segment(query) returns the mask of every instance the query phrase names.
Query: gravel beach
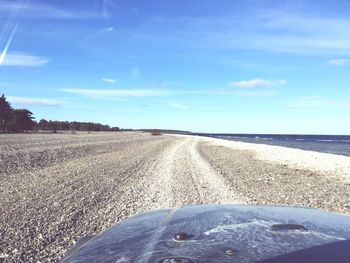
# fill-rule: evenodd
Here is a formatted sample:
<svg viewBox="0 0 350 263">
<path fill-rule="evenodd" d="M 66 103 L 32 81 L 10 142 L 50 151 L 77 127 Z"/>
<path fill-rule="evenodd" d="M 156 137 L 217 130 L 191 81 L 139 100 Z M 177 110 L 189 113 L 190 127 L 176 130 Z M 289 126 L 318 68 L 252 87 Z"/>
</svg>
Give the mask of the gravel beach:
<svg viewBox="0 0 350 263">
<path fill-rule="evenodd" d="M 313 207 L 343 213 L 350 214 L 350 157 L 339 156 L 272 146 L 242 143 L 192 136 L 175 136 L 171 135 L 153 136 L 147 133 L 127 132 L 114 133 L 40 134 L 24 134 L 0 135 L 0 197 L 1 203 L 0 214 L 0 256 L 7 262 L 57 262 L 72 245 L 81 238 L 87 235 L 97 234 L 116 223 L 132 215 L 154 209 L 175 207 L 188 204 L 209 204 L 213 203 L 240 204 L 271 204 Z"/>
</svg>

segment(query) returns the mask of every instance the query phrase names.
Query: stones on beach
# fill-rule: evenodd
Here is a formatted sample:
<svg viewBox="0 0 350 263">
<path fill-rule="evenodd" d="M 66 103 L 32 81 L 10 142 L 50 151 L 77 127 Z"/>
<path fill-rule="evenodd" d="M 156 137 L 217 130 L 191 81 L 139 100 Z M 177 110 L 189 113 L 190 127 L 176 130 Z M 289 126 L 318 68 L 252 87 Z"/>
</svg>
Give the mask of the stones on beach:
<svg viewBox="0 0 350 263">
<path fill-rule="evenodd" d="M 203 142 L 199 144 L 199 149 L 203 157 L 222 175 L 233 190 L 247 197 L 250 204 L 286 205 L 319 208 L 331 211 L 345 213 L 349 213 L 350 185 L 346 184 L 343 177 L 336 175 L 323 173 L 312 170 L 302 169 L 293 169 L 286 164 L 279 164 L 257 160 L 254 153 L 244 150 L 237 150 L 227 147 L 221 147 Z"/>
<path fill-rule="evenodd" d="M 146 134 L 120 133 L 97 133 L 95 134 L 78 134 L 73 137 L 68 134 L 35 135 L 9 134 L 3 135 L 0 139 L 0 153 L 2 160 L 0 164 L 0 171 L 1 215 L 0 219 L 2 244 L 2 249 L 9 262 L 39 262 L 58 261 L 74 242 L 89 233 L 96 234 L 119 221 L 138 212 L 144 204 L 140 199 L 143 193 L 132 191 L 144 176 L 150 157 L 156 156 L 165 149 L 173 139 L 162 137 L 152 138 Z M 6 151 L 1 151 L 3 143 L 9 144 Z M 148 189 L 144 189 L 146 195 Z"/>
<path fill-rule="evenodd" d="M 350 186 L 340 179 L 304 169 L 292 169 L 288 166 L 257 160 L 255 154 L 250 151 L 208 145 L 201 139 L 188 139 L 166 136 L 154 136 L 138 133 L 92 133 L 71 135 L 4 135 L 0 140 L 0 151 L 5 143 L 8 150 L 1 152 L 0 172 L 1 214 L 0 223 L 4 234 L 3 242 L 8 262 L 39 262 L 56 261 L 80 238 L 89 234 L 95 234 L 132 215 L 150 210 L 187 204 L 228 203 L 254 204 L 297 205 L 320 208 L 332 211 L 349 213 Z M 186 233 L 177 237 L 178 241 L 188 240 L 190 234 Z M 219 252 L 233 255 L 237 252 L 233 249 Z"/>
</svg>

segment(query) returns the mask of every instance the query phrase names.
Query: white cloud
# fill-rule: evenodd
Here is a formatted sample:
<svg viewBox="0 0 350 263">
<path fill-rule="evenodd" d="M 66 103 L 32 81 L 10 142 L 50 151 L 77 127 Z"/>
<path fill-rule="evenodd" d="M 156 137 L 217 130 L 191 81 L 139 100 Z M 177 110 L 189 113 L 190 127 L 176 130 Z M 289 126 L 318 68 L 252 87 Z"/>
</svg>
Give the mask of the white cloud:
<svg viewBox="0 0 350 263">
<path fill-rule="evenodd" d="M 48 59 L 41 57 L 33 55 L 26 54 L 20 53 L 10 53 L 5 56 L 5 57 L 2 64 L 4 66 L 15 66 L 32 67 L 45 66 L 49 61 Z"/>
<path fill-rule="evenodd" d="M 181 109 L 188 109 L 188 106 L 178 103 L 171 103 L 168 105 L 174 108 Z"/>
<path fill-rule="evenodd" d="M 66 103 L 65 102 L 51 99 L 39 98 L 24 97 L 12 96 L 8 96 L 7 98 L 11 104 L 12 103 L 21 106 L 41 106 L 56 107 L 61 106 Z"/>
<path fill-rule="evenodd" d="M 229 83 L 229 86 L 237 88 L 242 88 L 246 89 L 257 88 L 269 87 L 285 85 L 288 82 L 285 80 L 276 80 L 258 79 L 254 79 L 250 80 L 242 80 L 244 81 L 233 82 Z"/>
<path fill-rule="evenodd" d="M 79 95 L 90 98 L 97 99 L 121 98 L 124 97 L 153 97 L 168 96 L 172 93 L 171 92 L 167 90 L 147 89 L 120 89 L 116 90 L 98 89 L 83 89 L 85 88 L 79 89 L 61 89 L 61 91 L 68 93 Z"/>
<path fill-rule="evenodd" d="M 291 108 L 305 108 L 326 107 L 346 107 L 346 108 L 350 107 L 350 100 L 342 99 L 344 100 L 336 99 L 332 99 L 327 97 L 321 96 L 304 96 L 306 97 L 301 97 L 290 103 L 289 106 Z"/>
<path fill-rule="evenodd" d="M 102 78 L 102 81 L 113 84 L 117 83 L 116 82 L 116 80 L 115 79 L 107 78 Z"/>
<path fill-rule="evenodd" d="M 107 27 L 109 28 L 105 28 L 100 31 L 100 33 L 109 32 L 110 32 L 114 31 L 114 27 Z"/>
<path fill-rule="evenodd" d="M 327 63 L 331 65 L 342 66 L 340 65 L 345 65 L 347 63 L 347 59 L 329 59 Z"/>
</svg>

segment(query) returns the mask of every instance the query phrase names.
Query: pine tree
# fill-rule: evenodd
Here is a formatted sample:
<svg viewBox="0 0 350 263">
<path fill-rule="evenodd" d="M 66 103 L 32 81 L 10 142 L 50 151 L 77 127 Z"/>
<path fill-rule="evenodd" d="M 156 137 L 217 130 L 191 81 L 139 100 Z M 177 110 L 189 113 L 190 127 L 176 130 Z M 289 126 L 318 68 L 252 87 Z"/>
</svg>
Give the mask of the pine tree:
<svg viewBox="0 0 350 263">
<path fill-rule="evenodd" d="M 33 129 L 35 125 L 35 122 L 33 121 L 32 112 L 29 111 L 25 109 L 16 109 L 11 111 L 11 118 L 8 124 L 8 130 L 14 132 L 19 132 L 28 131 Z"/>
<path fill-rule="evenodd" d="M 0 129 L 2 132 L 6 132 L 8 127 L 8 123 L 11 117 L 11 111 L 13 110 L 10 103 L 8 102 L 3 94 L 0 98 Z"/>
</svg>

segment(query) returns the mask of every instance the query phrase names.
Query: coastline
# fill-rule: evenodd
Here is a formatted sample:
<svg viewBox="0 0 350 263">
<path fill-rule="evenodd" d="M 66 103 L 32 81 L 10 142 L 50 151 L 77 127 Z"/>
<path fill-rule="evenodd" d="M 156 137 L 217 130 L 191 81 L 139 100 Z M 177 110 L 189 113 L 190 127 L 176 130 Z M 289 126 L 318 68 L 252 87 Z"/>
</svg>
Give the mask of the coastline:
<svg viewBox="0 0 350 263">
<path fill-rule="evenodd" d="M 234 150 L 247 150 L 254 153 L 254 158 L 259 160 L 273 163 L 286 165 L 292 169 L 305 169 L 322 173 L 328 175 L 341 176 L 350 182 L 350 157 L 346 156 L 299 149 L 280 146 L 262 144 L 221 139 L 222 138 L 212 138 L 201 136 L 194 136 L 195 137 L 199 137 L 203 140 L 211 143 L 215 145 L 228 147 Z M 177 136 L 191 136 L 193 135 L 174 135 Z"/>
</svg>

